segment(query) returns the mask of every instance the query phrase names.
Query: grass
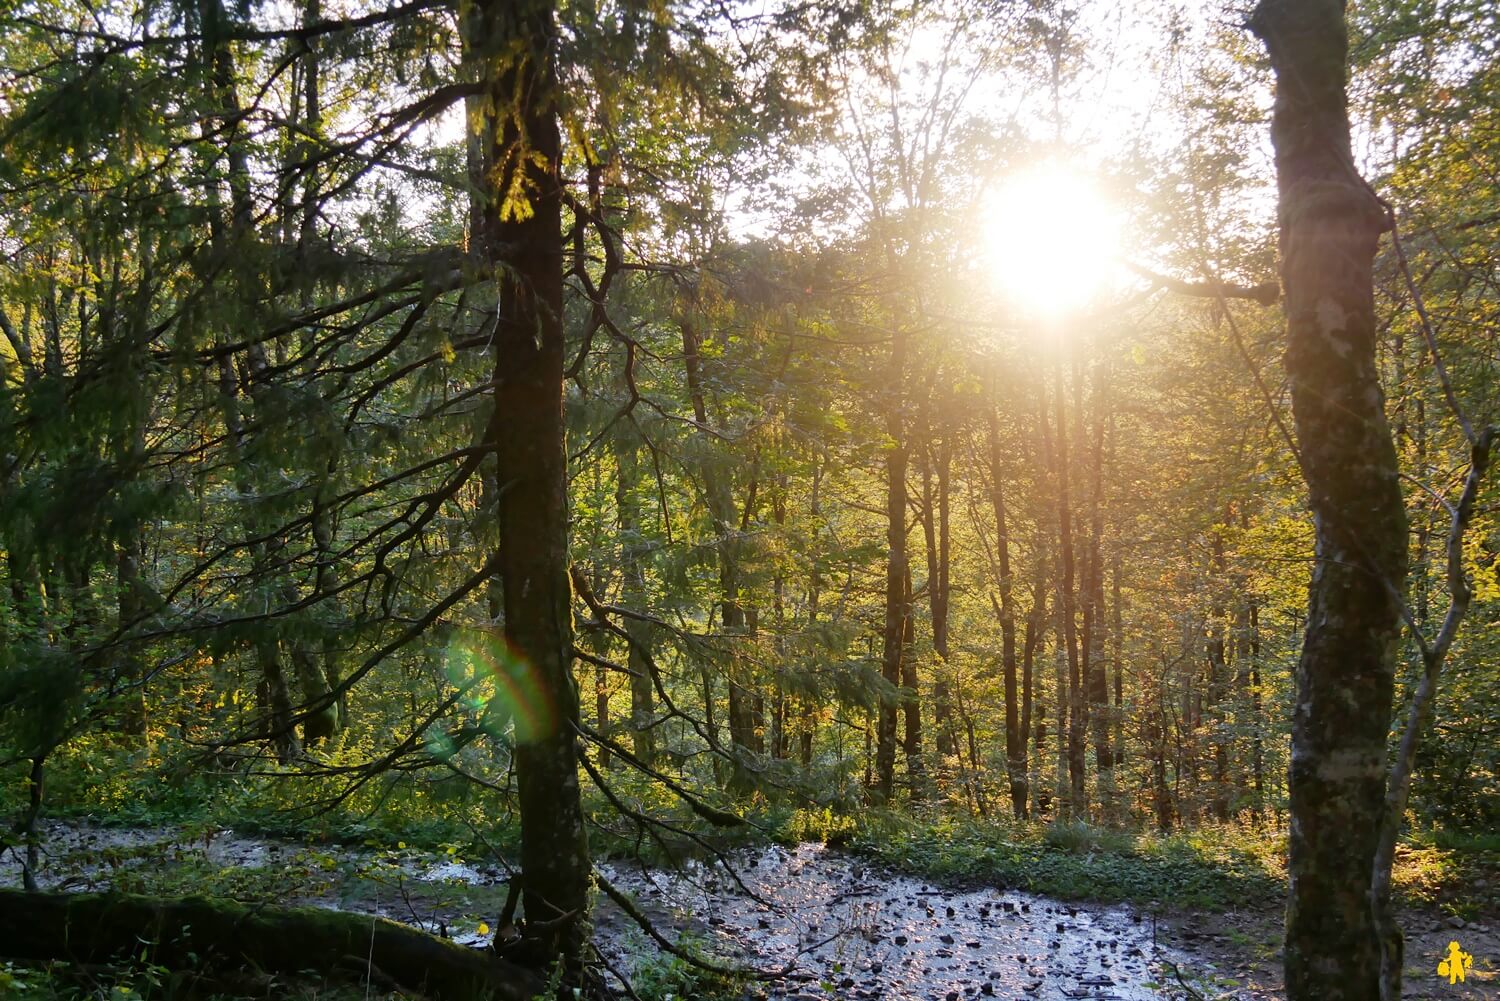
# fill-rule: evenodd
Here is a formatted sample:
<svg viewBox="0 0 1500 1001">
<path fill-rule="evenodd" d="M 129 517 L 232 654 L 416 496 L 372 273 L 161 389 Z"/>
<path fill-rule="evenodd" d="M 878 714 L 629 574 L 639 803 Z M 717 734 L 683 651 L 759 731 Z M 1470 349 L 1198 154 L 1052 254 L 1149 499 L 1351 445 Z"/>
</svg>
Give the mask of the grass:
<svg viewBox="0 0 1500 1001">
<path fill-rule="evenodd" d="M 1392 878 L 1408 904 L 1436 909 L 1471 920 L 1486 914 L 1500 913 L 1500 834 L 1439 830 L 1415 832 L 1398 848 Z"/>
<path fill-rule="evenodd" d="M 1009 887 L 1066 899 L 1218 911 L 1249 905 L 1277 905 L 1285 894 L 1285 831 L 1234 824 L 1212 825 L 1166 834 L 1109 828 L 1080 821 L 1026 824 L 920 819 L 882 810 L 852 814 L 829 808 L 797 809 L 757 797 L 737 806 L 752 823 L 728 830 L 704 829 L 673 795 L 624 772 L 611 778 L 616 794 L 641 813 L 671 817 L 723 848 L 774 840 L 786 843 L 811 840 L 851 849 L 883 863 L 933 880 Z M 228 827 L 240 832 L 390 850 L 402 849 L 485 859 L 495 850 L 513 856 L 520 836 L 516 825 L 495 815 L 493 798 L 464 784 L 419 780 L 401 773 L 379 779 L 331 809 L 312 815 L 295 807 L 337 792 L 336 783 L 297 776 L 187 773 L 137 752 L 84 742 L 60 755 L 51 772 L 47 815 L 125 826 L 168 824 L 188 831 Z M 1394 878 L 1402 903 L 1472 918 L 1500 907 L 1500 833 L 1416 832 L 1399 849 Z M 659 852 L 654 843 L 619 825 L 612 805 L 595 795 L 584 806 L 601 821 L 591 838 L 598 856 Z M 261 892 L 252 875 L 199 872 L 198 882 L 240 897 Z M 20 804 L 12 800 L 25 783 L 0 782 L 0 815 L 15 816 Z M 696 855 L 697 848 L 678 837 L 670 846 Z M 356 757 L 365 751 L 352 746 L 339 751 Z"/>
<path fill-rule="evenodd" d="M 1230 824 L 1206 826 L 1164 834 L 1107 828 L 1078 821 L 1043 824 L 1002 824 L 947 820 L 924 822 L 886 812 L 863 815 L 855 833 L 846 839 L 853 850 L 889 866 L 936 881 L 999 886 L 1066 899 L 1129 904 L 1140 907 L 1220 912 L 1251 906 L 1279 906 L 1286 893 L 1286 831 Z M 1500 835 L 1441 831 L 1413 833 L 1399 848 L 1393 876 L 1399 904 L 1409 907 L 1435 909 L 1470 919 L 1500 910 Z"/>
<path fill-rule="evenodd" d="M 1251 903 L 1272 903 L 1284 893 L 1281 839 L 1232 827 L 1210 827 L 1165 836 L 1108 829 L 1082 823 L 997 825 L 949 821 L 920 824 L 895 815 L 868 815 L 851 847 L 882 862 L 935 880 L 996 885 L 1065 899 L 1220 910 Z"/>
</svg>

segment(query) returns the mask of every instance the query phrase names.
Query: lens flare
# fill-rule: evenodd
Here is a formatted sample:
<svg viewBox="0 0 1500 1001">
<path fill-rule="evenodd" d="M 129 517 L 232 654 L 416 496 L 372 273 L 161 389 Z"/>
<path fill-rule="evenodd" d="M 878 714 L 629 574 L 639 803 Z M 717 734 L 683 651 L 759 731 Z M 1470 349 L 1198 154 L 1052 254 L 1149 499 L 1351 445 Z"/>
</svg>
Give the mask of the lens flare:
<svg viewBox="0 0 1500 1001">
<path fill-rule="evenodd" d="M 545 739 L 556 733 L 559 723 L 559 712 L 536 667 L 510 646 L 499 630 L 462 630 L 450 644 L 446 657 L 447 671 L 454 685 L 470 689 L 466 699 L 470 707 L 481 714 L 481 723 L 493 736 L 502 737 L 509 728 L 513 744 L 522 745 Z"/>
</svg>

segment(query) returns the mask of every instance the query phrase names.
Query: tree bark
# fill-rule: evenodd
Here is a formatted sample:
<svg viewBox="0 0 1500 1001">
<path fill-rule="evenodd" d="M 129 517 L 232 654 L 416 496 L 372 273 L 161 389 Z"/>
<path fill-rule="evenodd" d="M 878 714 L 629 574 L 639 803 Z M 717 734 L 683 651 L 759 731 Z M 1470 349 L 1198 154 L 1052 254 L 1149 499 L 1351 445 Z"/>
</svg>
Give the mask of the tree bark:
<svg viewBox="0 0 1500 1001">
<path fill-rule="evenodd" d="M 1288 1001 L 1378 998 L 1381 954 L 1368 896 L 1385 791 L 1384 771 L 1392 708 L 1395 651 L 1407 565 L 1407 526 L 1395 452 L 1377 371 L 1372 266 L 1386 214 L 1353 166 L 1345 91 L 1348 42 L 1343 0 L 1260 0 L 1248 26 L 1266 45 L 1277 80 L 1272 129 L 1278 183 L 1280 238 L 1288 333 L 1286 357 L 1300 458 L 1315 524 L 1316 552 L 1303 649 L 1298 663 L 1289 781 L 1291 825 L 1285 964 Z"/>
<path fill-rule="evenodd" d="M 1106 634 L 1104 587 L 1103 538 L 1105 530 L 1103 484 L 1105 429 L 1108 400 L 1102 367 L 1095 363 L 1093 391 L 1090 396 L 1093 412 L 1093 438 L 1089 458 L 1089 530 L 1085 572 L 1084 643 L 1083 657 L 1088 717 L 1097 773 L 1097 790 L 1102 815 L 1113 822 L 1116 805 L 1113 774 L 1113 749 L 1110 730 L 1109 683 L 1104 651 Z M 1078 417 L 1082 431 L 1083 413 L 1081 407 Z"/>
<path fill-rule="evenodd" d="M 486 68 L 487 110 L 494 132 L 486 160 L 493 187 L 485 192 L 480 246 L 498 286 L 492 443 L 496 455 L 500 569 L 503 591 L 505 648 L 496 665 L 532 704 L 517 707 L 515 759 L 521 834 L 521 897 L 526 917 L 523 939 L 535 956 L 561 964 L 563 990 L 582 985 L 591 867 L 580 801 L 576 738 L 579 704 L 571 663 L 573 629 L 568 555 L 567 468 L 563 414 L 564 347 L 561 155 L 554 48 L 557 31 L 552 0 L 486 0 L 474 10 L 471 53 Z"/>
<path fill-rule="evenodd" d="M 1033 592 L 1033 602 L 1026 623 L 1022 646 L 1020 691 L 1021 703 L 1019 734 L 1018 776 L 1022 784 L 1019 803 L 1016 815 L 1019 820 L 1030 819 L 1030 793 L 1032 785 L 1027 740 L 1032 731 L 1035 695 L 1038 683 L 1035 679 L 1034 669 L 1036 654 L 1044 644 L 1047 618 L 1047 599 L 1039 556 Z M 1045 707 L 1035 706 L 1037 757 L 1042 757 L 1045 737 Z"/>
<path fill-rule="evenodd" d="M 1212 545 L 1212 599 L 1209 617 L 1206 651 L 1208 665 L 1207 712 L 1212 728 L 1208 736 L 1213 755 L 1212 774 L 1211 810 L 1215 821 L 1224 822 L 1229 819 L 1230 803 L 1228 712 L 1229 677 L 1227 624 L 1229 619 L 1222 592 L 1228 588 L 1228 570 L 1222 530 L 1215 529 Z"/>
<path fill-rule="evenodd" d="M 945 427 L 940 443 L 935 448 L 929 423 L 924 443 L 919 452 L 923 492 L 922 517 L 927 556 L 929 602 L 934 653 L 937 657 L 933 696 L 933 730 L 938 754 L 944 758 L 959 752 L 954 726 L 951 686 L 948 676 L 949 640 L 951 530 L 949 524 L 952 453 L 951 430 Z"/>
</svg>

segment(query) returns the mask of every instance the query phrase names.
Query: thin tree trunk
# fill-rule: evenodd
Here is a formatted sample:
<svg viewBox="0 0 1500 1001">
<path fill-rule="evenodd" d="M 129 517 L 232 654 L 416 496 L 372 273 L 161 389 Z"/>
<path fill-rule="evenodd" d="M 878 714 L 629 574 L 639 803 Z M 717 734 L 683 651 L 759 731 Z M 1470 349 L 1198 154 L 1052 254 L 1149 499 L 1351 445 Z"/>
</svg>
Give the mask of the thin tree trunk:
<svg viewBox="0 0 1500 1001">
<path fill-rule="evenodd" d="M 1227 564 L 1222 532 L 1215 531 L 1213 542 L 1213 580 L 1211 585 L 1214 596 L 1210 610 L 1206 650 L 1208 665 L 1207 703 L 1212 729 L 1209 736 L 1213 759 L 1212 776 L 1211 810 L 1215 821 L 1226 822 L 1229 816 L 1229 771 L 1227 721 L 1228 673 L 1227 612 L 1222 594 L 1229 585 Z"/>
<path fill-rule="evenodd" d="M 811 768 L 816 721 L 814 700 L 805 693 L 800 696 L 801 710 L 799 741 L 800 760 L 804 769 Z M 819 615 L 822 582 L 817 559 L 813 560 L 809 581 L 808 608 L 808 632 L 812 632 Z M 812 517 L 815 539 L 821 517 L 820 503 L 823 466 L 815 461 L 810 501 L 810 513 Z"/>
<path fill-rule="evenodd" d="M 1261 818 L 1265 802 L 1264 779 L 1264 757 L 1263 738 L 1265 723 L 1260 673 L 1259 605 L 1252 603 L 1249 612 L 1250 643 L 1249 648 L 1250 668 L 1251 705 L 1253 727 L 1252 738 L 1252 766 L 1254 802 L 1254 813 L 1257 819 Z"/>
<path fill-rule="evenodd" d="M 919 682 L 915 660 L 911 652 L 915 639 L 911 576 L 909 567 L 904 580 L 906 615 L 902 631 L 903 646 L 901 670 L 901 684 L 904 692 L 902 702 L 904 729 L 902 748 L 906 760 L 912 798 L 917 801 L 925 796 L 925 772 L 922 756 L 922 730 Z"/>
<path fill-rule="evenodd" d="M 898 329 L 893 335 L 887 376 L 886 427 L 889 442 L 885 456 L 887 483 L 887 542 L 885 616 L 882 637 L 882 675 L 893 686 L 901 686 L 905 626 L 907 614 L 906 599 L 907 562 L 906 531 L 907 488 L 906 481 L 908 458 L 902 409 L 906 356 L 906 335 Z M 880 707 L 876 751 L 876 790 L 882 804 L 891 802 L 894 786 L 897 716 L 898 702 L 884 701 Z"/>
<path fill-rule="evenodd" d="M 1066 661 L 1066 682 L 1059 690 L 1059 751 L 1066 763 L 1068 779 L 1068 808 L 1072 815 L 1084 815 L 1087 810 L 1083 687 L 1076 614 L 1075 563 L 1070 492 L 1070 470 L 1063 376 L 1060 362 L 1055 369 L 1055 394 L 1056 446 L 1054 455 L 1057 493 L 1059 551 L 1061 575 L 1058 591 L 1059 653 Z M 1064 732 L 1062 712 L 1065 701 L 1067 712 L 1067 724 Z M 1066 741 L 1060 740 L 1065 731 Z"/>
<path fill-rule="evenodd" d="M 710 461 L 703 470 L 705 492 L 714 529 L 719 560 L 721 622 L 729 650 L 725 674 L 727 701 L 727 718 L 731 742 L 738 755 L 755 751 L 755 728 L 753 718 L 754 686 L 749 685 L 742 659 L 745 618 L 740 599 L 739 539 L 751 516 L 756 488 L 756 474 L 752 476 L 743 517 L 736 520 L 730 481 Z M 703 383 L 701 342 L 695 326 L 684 317 L 680 324 L 686 378 L 698 428 L 708 438 L 713 434 L 708 415 L 706 390 Z M 750 783 L 749 774 L 739 759 L 731 767 L 731 782 L 740 791 L 748 790 Z M 707 714 L 711 715 L 711 680 L 705 675 L 704 688 Z"/>
<path fill-rule="evenodd" d="M 785 598 L 786 582 L 783 563 L 778 562 L 773 577 L 773 601 L 774 633 L 773 644 L 775 657 L 774 674 L 775 679 L 770 748 L 772 757 L 780 760 L 787 758 L 790 744 L 788 728 L 788 702 L 784 680 L 787 659 Z M 776 490 L 772 502 L 772 518 L 777 527 L 778 537 L 784 538 L 786 529 L 788 476 L 783 472 L 776 476 Z"/>
<path fill-rule="evenodd" d="M 1390 773 L 1382 822 L 1373 866 L 1371 900 L 1381 947 L 1381 1001 L 1400 1001 L 1405 942 L 1392 906 L 1392 873 L 1395 851 L 1405 816 L 1419 742 L 1428 723 L 1441 674 L 1453 642 L 1472 601 L 1474 592 L 1464 564 L 1464 542 L 1473 517 L 1477 497 L 1490 461 L 1493 443 L 1500 429 L 1490 427 L 1481 432 L 1471 447 L 1470 465 L 1458 504 L 1453 507 L 1447 541 L 1447 575 L 1450 603 L 1436 638 L 1430 643 L 1421 640 L 1424 671 L 1411 700 L 1406 723 Z"/>
<path fill-rule="evenodd" d="M 938 660 L 933 693 L 933 719 L 934 737 L 939 755 L 945 758 L 958 753 L 948 675 L 950 590 L 949 583 L 949 565 L 951 550 L 949 519 L 952 448 L 951 435 L 946 430 L 934 456 L 930 428 L 920 453 L 923 490 L 922 518 L 927 552 L 929 601 L 934 652 Z"/>
<path fill-rule="evenodd" d="M 1024 820 L 1027 815 L 1026 747 L 1029 721 L 1023 720 L 1017 687 L 1016 622 L 1010 551 L 1010 536 L 1003 481 L 1003 458 L 996 412 L 991 407 L 987 413 L 991 481 L 990 486 L 991 504 L 996 524 L 996 556 L 998 601 L 996 609 L 1002 634 L 1002 664 L 1005 707 L 1005 742 L 1008 778 L 1013 811 L 1016 817 Z M 1029 689 L 1030 658 L 1028 653 L 1024 688 Z M 1026 638 L 1029 645 L 1033 636 L 1032 622 L 1028 621 Z"/>
<path fill-rule="evenodd" d="M 1105 423 L 1108 400 L 1101 366 L 1094 365 L 1094 389 L 1091 395 L 1093 410 L 1093 441 L 1089 459 L 1089 499 L 1090 521 L 1086 576 L 1088 597 L 1085 608 L 1085 666 L 1089 725 L 1094 751 L 1101 814 L 1112 823 L 1116 809 L 1113 776 L 1113 750 L 1109 725 L 1110 719 L 1109 683 L 1104 651 L 1106 630 L 1105 621 L 1103 545 L 1104 527 L 1103 483 Z M 1081 425 L 1083 417 L 1081 409 L 1078 417 Z"/>
<path fill-rule="evenodd" d="M 639 446 L 632 429 L 627 428 L 617 440 L 615 451 L 617 460 L 616 502 L 621 540 L 621 568 L 622 600 L 625 607 L 638 612 L 645 611 L 646 583 L 642 556 L 640 510 L 634 493 L 639 477 Z M 629 616 L 624 623 L 629 641 L 627 666 L 630 672 L 632 750 L 636 758 L 649 766 L 655 766 L 656 748 L 654 727 L 655 691 L 651 658 L 647 657 L 654 640 L 651 624 Z"/>
<path fill-rule="evenodd" d="M 1113 737 L 1114 745 L 1113 764 L 1120 767 L 1125 761 L 1124 714 L 1123 697 L 1123 603 L 1121 591 L 1122 565 L 1121 546 L 1117 540 L 1112 557 L 1111 575 L 1113 627 L 1111 631 L 1113 680 Z"/>
<path fill-rule="evenodd" d="M 1173 822 L 1173 804 L 1167 780 L 1167 683 L 1170 667 L 1163 656 L 1160 674 L 1157 679 L 1156 703 L 1152 711 L 1149 733 L 1152 762 L 1152 787 L 1154 811 L 1158 830 L 1164 833 L 1171 830 Z"/>
</svg>

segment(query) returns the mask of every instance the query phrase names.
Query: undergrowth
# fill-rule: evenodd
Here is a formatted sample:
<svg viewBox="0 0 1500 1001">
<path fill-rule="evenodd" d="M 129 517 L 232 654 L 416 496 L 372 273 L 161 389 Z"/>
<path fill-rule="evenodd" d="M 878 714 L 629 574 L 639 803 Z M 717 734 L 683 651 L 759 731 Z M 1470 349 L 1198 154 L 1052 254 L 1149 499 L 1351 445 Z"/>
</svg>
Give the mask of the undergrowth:
<svg viewBox="0 0 1500 1001">
<path fill-rule="evenodd" d="M 765 843 L 814 841 L 855 851 L 892 867 L 935 880 L 1015 888 L 1062 898 L 1214 910 L 1280 902 L 1285 892 L 1285 831 L 1245 824 L 1212 824 L 1166 834 L 1105 827 L 1081 821 L 1029 823 L 917 818 L 890 811 L 854 811 L 832 807 L 801 809 L 755 795 L 738 803 L 706 794 L 713 807 L 738 812 L 748 823 L 732 828 L 709 828 L 673 793 L 627 770 L 608 773 L 615 797 L 640 814 L 665 817 L 719 850 Z M 262 760 L 250 768 L 214 770 L 85 737 L 57 755 L 50 767 L 46 815 L 120 826 L 174 826 L 188 833 L 222 828 L 314 842 L 453 854 L 472 859 L 515 854 L 520 836 L 513 818 L 496 809 L 497 796 L 446 771 L 379 775 L 347 796 L 344 780 L 291 775 Z M 1394 879 L 1402 902 L 1467 916 L 1494 911 L 1500 900 L 1500 835 L 1441 830 L 1411 833 L 1398 852 Z M 705 851 L 699 841 L 685 836 L 643 837 L 633 825 L 622 823 L 614 805 L 596 792 L 584 804 L 595 821 L 590 836 L 597 857 L 637 856 L 657 865 Z M 0 817 L 18 817 L 25 784 L 19 773 L 0 776 Z M 371 749 L 348 737 L 337 746 L 318 752 L 328 765 L 360 761 Z M 227 886 L 244 894 L 260 887 Z"/>
<path fill-rule="evenodd" d="M 1283 839 L 1229 826 L 1203 828 L 1164 836 L 1107 829 L 1079 822 L 999 825 L 952 821 L 917 823 L 890 813 L 866 815 L 851 847 L 886 864 L 936 880 L 991 885 L 1069 899 L 1220 910 L 1249 903 L 1269 903 L 1284 894 Z"/>
<path fill-rule="evenodd" d="M 1251 906 L 1279 906 L 1286 894 L 1286 830 L 1234 824 L 1212 824 L 1165 834 L 1108 828 L 1081 821 L 1042 823 L 986 823 L 958 820 L 921 821 L 888 812 L 871 812 L 860 817 L 856 834 L 847 840 L 853 850 L 889 866 L 938 881 L 1012 888 L 1055 897 L 1158 908 L 1222 911 Z M 1399 848 L 1393 876 L 1399 904 L 1434 908 L 1468 917 L 1494 911 L 1500 900 L 1500 836 L 1446 831 L 1412 833 Z"/>
<path fill-rule="evenodd" d="M 60 963 L 30 964 L 7 962 L 0 964 L 0 997 L 17 1001 L 263 1001 L 269 997 L 284 1001 L 398 1001 L 406 995 L 352 984 L 331 982 L 311 977 L 291 978 L 246 974 L 232 982 L 207 982 L 192 971 L 173 971 L 147 963 L 133 963 L 105 969 Z"/>
</svg>

